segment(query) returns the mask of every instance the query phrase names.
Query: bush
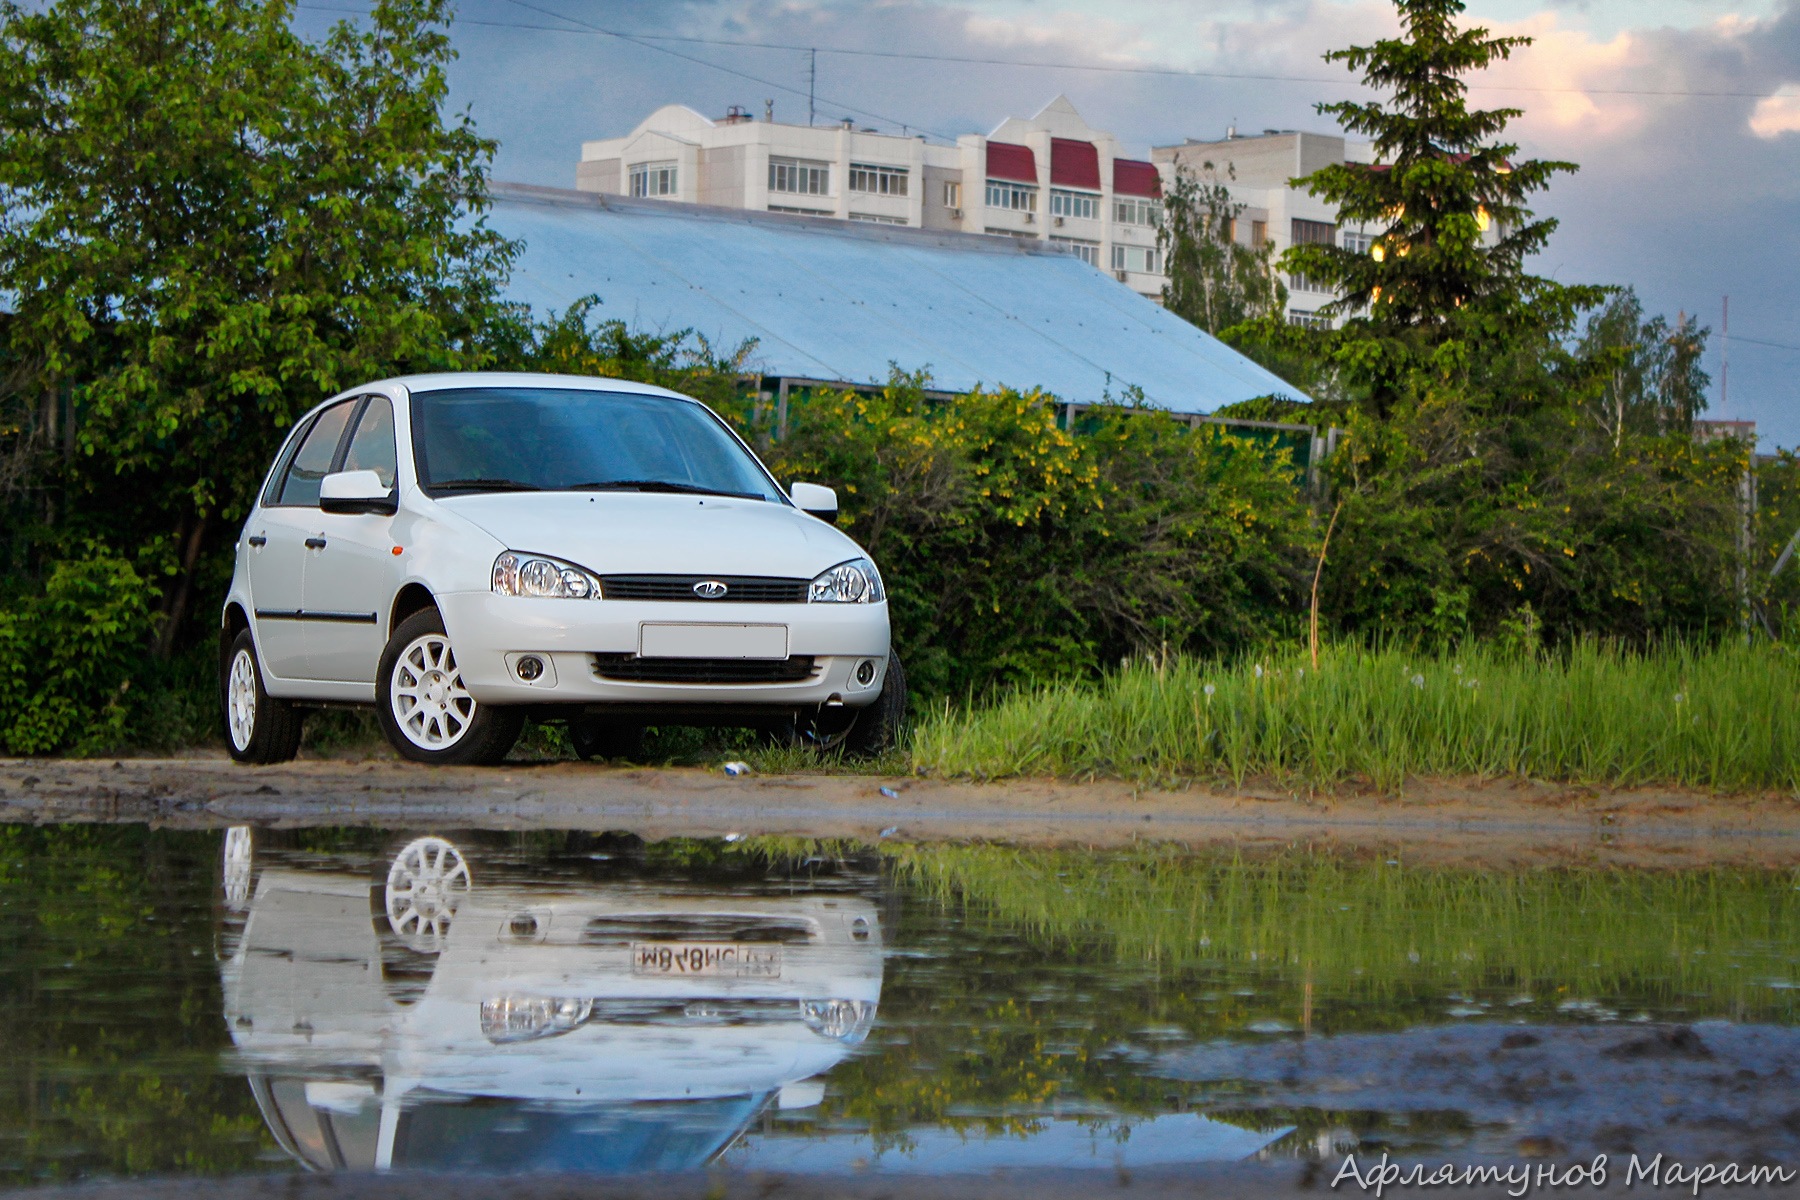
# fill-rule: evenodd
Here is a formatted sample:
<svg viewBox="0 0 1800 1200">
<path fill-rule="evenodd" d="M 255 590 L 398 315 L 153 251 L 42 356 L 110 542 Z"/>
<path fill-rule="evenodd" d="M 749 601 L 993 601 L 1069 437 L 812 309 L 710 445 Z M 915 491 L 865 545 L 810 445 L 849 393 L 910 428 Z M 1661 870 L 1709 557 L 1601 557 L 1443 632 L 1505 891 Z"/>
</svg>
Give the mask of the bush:
<svg viewBox="0 0 1800 1200">
<path fill-rule="evenodd" d="M 1163 412 L 1122 408 L 1091 410 L 1079 436 L 1058 427 L 1056 401 L 1040 392 L 980 392 L 939 401 L 926 398 L 919 378 L 898 377 L 878 395 L 823 391 L 793 400 L 788 435 L 769 449 L 769 462 L 783 480 L 814 479 L 839 488 L 843 527 L 876 557 L 890 586 L 890 608 L 912 687 L 923 696 L 963 695 L 992 686 L 1094 675 L 1105 665 L 1139 652 L 1222 653 L 1299 628 L 1300 589 L 1310 542 L 1308 510 L 1285 454 L 1206 428 L 1195 432 Z"/>
<path fill-rule="evenodd" d="M 40 596 L 24 598 L 0 611 L 0 745 L 15 755 L 69 750 L 88 754 L 117 745 L 124 737 L 130 715 L 126 700 L 134 669 L 143 660 L 152 627 L 151 602 L 155 590 L 127 561 L 90 547 L 88 557 L 56 563 Z"/>
</svg>

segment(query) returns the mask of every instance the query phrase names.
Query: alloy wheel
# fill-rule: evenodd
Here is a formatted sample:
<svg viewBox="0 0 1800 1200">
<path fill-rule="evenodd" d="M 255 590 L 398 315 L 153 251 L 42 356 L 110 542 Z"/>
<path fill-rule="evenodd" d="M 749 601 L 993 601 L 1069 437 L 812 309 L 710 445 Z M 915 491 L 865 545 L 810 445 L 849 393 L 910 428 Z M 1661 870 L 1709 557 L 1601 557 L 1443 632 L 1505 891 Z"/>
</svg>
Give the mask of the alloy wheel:
<svg viewBox="0 0 1800 1200">
<path fill-rule="evenodd" d="M 446 634 L 425 633 L 408 644 L 395 662 L 390 692 L 393 716 L 404 737 L 425 751 L 444 751 L 457 744 L 469 730 L 478 704 L 463 686 L 451 646 Z"/>
</svg>

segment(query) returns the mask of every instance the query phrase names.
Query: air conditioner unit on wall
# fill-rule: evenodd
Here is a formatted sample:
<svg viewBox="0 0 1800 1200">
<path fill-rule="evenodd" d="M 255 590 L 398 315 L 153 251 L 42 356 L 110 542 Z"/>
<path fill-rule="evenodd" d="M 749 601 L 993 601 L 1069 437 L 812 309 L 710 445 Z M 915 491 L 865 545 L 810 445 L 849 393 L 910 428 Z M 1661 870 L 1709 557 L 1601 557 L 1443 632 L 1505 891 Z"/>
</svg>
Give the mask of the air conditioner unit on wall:
<svg viewBox="0 0 1800 1200">
<path fill-rule="evenodd" d="M 1054 226 L 1060 227 L 1064 225 L 1064 217 L 1060 216 L 1056 216 L 1054 219 Z"/>
<path fill-rule="evenodd" d="M 1030 212 L 1026 212 L 1023 214 L 1025 223 L 1035 223 L 1035 213 Z"/>
<path fill-rule="evenodd" d="M 952 219 L 960 220 L 963 216 L 963 212 L 961 208 L 952 207 L 948 210 L 949 214 Z"/>
<path fill-rule="evenodd" d="M 1128 281 L 1129 272 L 1124 269 L 1115 269 L 1113 273 L 1118 281 L 1123 283 Z"/>
</svg>

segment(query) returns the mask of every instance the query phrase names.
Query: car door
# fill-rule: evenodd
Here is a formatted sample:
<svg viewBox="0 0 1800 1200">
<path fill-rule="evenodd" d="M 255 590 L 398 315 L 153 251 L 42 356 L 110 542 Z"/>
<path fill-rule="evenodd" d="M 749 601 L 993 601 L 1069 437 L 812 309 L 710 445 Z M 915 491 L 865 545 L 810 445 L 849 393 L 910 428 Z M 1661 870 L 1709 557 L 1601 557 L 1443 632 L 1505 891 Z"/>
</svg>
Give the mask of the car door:
<svg viewBox="0 0 1800 1200">
<path fill-rule="evenodd" d="M 277 475 L 250 525 L 247 541 L 249 559 L 247 567 L 259 652 L 265 671 L 283 679 L 318 679 L 308 661 L 304 615 L 304 575 L 318 513 L 319 484 L 334 460 L 356 402 L 346 401 L 321 411 L 301 436 L 298 447 Z"/>
<path fill-rule="evenodd" d="M 385 618 L 399 584 L 401 560 L 393 554 L 392 516 L 376 513 L 344 514 L 315 510 L 313 517 L 317 540 L 323 543 L 308 555 L 303 589 L 308 660 L 317 678 L 340 682 L 373 684 L 386 633 Z M 374 470 L 390 490 L 397 482 L 397 456 L 393 407 L 387 396 L 377 395 L 365 399 L 336 470 Z"/>
</svg>

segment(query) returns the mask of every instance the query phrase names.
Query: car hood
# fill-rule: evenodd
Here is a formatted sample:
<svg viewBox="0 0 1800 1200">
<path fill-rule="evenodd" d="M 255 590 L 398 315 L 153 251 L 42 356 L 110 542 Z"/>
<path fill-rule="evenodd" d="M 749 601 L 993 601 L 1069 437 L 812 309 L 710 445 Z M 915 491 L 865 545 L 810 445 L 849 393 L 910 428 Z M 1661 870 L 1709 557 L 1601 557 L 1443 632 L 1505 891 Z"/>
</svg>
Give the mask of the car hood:
<svg viewBox="0 0 1800 1200">
<path fill-rule="evenodd" d="M 535 552 L 567 560 L 600 574 L 670 574 L 749 575 L 808 578 L 864 551 L 836 529 L 787 505 L 725 497 L 635 493 L 567 493 L 472 494 L 438 502 L 469 520 L 513 550 Z"/>
</svg>

